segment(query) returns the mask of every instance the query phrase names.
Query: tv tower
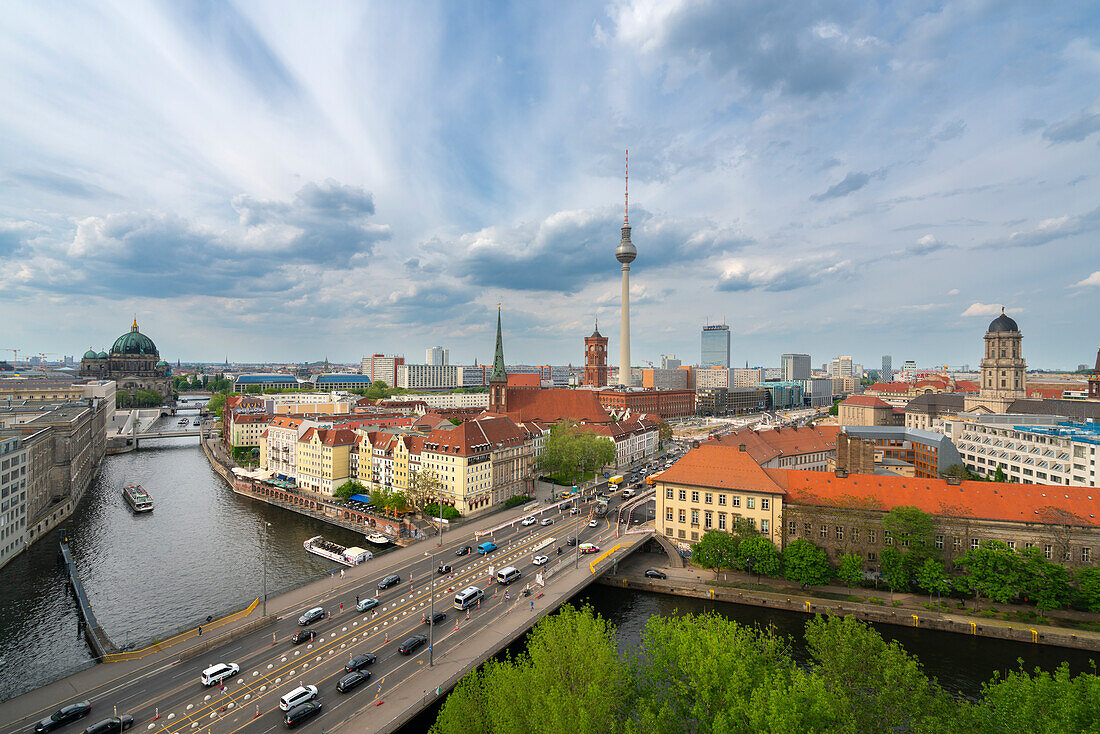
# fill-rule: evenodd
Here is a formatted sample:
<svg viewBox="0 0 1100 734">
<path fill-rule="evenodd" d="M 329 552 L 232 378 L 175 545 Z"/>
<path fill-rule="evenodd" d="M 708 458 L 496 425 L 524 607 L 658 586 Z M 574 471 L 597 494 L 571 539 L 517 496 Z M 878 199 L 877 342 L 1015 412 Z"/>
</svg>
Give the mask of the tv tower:
<svg viewBox="0 0 1100 734">
<path fill-rule="evenodd" d="M 619 382 L 623 387 L 631 385 L 630 341 L 629 300 L 629 279 L 630 263 L 637 257 L 637 250 L 630 238 L 631 228 L 629 224 L 629 197 L 628 190 L 629 172 L 628 149 L 626 155 L 624 203 L 624 224 L 621 229 L 621 240 L 615 252 L 616 258 L 622 265 L 622 290 L 621 337 L 619 367 Z"/>
</svg>

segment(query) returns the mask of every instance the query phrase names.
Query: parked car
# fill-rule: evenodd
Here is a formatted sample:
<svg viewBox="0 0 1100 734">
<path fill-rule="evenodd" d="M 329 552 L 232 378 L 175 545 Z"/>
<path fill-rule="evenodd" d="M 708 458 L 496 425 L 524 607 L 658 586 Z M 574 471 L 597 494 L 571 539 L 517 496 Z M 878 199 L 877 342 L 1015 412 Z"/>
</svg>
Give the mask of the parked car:
<svg viewBox="0 0 1100 734">
<path fill-rule="evenodd" d="M 354 656 L 345 664 L 345 672 L 351 672 L 360 670 L 375 663 L 376 661 L 376 656 L 372 654 L 367 653 Z"/>
<path fill-rule="evenodd" d="M 320 712 L 322 708 L 321 702 L 317 700 L 312 700 L 294 707 L 286 712 L 284 716 L 284 723 L 287 728 L 292 728 L 304 721 Z"/>
<path fill-rule="evenodd" d="M 667 575 L 659 570 L 653 569 L 647 569 L 644 574 L 646 578 L 663 579 L 667 579 Z"/>
<path fill-rule="evenodd" d="M 540 566 L 546 564 L 549 560 L 547 556 L 541 555 L 536 557 L 532 560 L 533 565 Z"/>
<path fill-rule="evenodd" d="M 359 601 L 356 605 L 357 611 L 362 612 L 373 608 L 379 605 L 380 601 L 376 598 L 367 598 Z"/>
<path fill-rule="evenodd" d="M 337 691 L 343 693 L 348 692 L 361 684 L 367 682 L 371 676 L 371 671 L 364 671 L 356 670 L 340 678 L 336 686 Z"/>
<path fill-rule="evenodd" d="M 324 607 L 315 607 L 310 609 L 298 618 L 298 625 L 303 626 L 307 626 L 326 617 Z"/>
<path fill-rule="evenodd" d="M 78 719 L 88 715 L 91 709 L 91 704 L 87 701 L 66 705 L 55 712 L 51 716 L 40 721 L 35 726 L 35 732 L 48 732 L 58 728 Z"/>
<path fill-rule="evenodd" d="M 393 574 L 384 578 L 378 582 L 377 587 L 378 590 L 383 590 L 395 586 L 401 582 L 400 574 Z"/>
<path fill-rule="evenodd" d="M 472 547 L 468 545 L 463 546 L 456 551 L 456 556 L 464 556 L 472 552 Z"/>
<path fill-rule="evenodd" d="M 536 524 L 536 519 L 533 517 L 525 517 L 520 524 L 523 526 L 528 526 Z"/>
<path fill-rule="evenodd" d="M 543 518 L 540 522 L 540 526 L 548 526 L 552 524 L 553 523 L 553 519 L 549 518 Z"/>
<path fill-rule="evenodd" d="M 98 722 L 86 728 L 82 734 L 114 734 L 123 731 L 132 727 L 134 723 L 134 717 L 128 714 L 124 714 L 117 717 L 111 717 Z"/>
<path fill-rule="evenodd" d="M 441 623 L 445 620 L 447 616 L 445 612 L 435 612 L 430 618 L 426 617 L 423 624 L 431 626 L 437 625 Z"/>
<path fill-rule="evenodd" d="M 311 630 L 301 630 L 292 636 L 291 640 L 292 644 L 300 644 L 306 642 L 312 642 L 315 637 L 315 632 Z"/>
<path fill-rule="evenodd" d="M 422 635 L 415 635 L 402 642 L 398 649 L 398 652 L 403 655 L 410 655 L 427 642 L 427 638 Z"/>
<path fill-rule="evenodd" d="M 440 564 L 437 569 L 437 573 L 441 575 L 451 573 L 452 569 L 451 565 L 445 564 Z"/>
</svg>

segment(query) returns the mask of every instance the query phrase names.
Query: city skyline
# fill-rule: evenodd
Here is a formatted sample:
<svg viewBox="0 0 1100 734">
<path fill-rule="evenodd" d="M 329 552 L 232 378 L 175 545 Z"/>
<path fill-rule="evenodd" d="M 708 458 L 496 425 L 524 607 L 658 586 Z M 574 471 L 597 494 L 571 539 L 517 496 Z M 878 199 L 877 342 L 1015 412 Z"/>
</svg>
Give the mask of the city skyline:
<svg viewBox="0 0 1100 734">
<path fill-rule="evenodd" d="M 1096 21 L 1084 8 L 976 8 L 948 2 L 934 11 L 902 4 L 882 9 L 624 3 L 595 8 L 580 4 L 480 14 L 447 7 L 284 9 L 272 15 L 261 5 L 107 7 L 68 5 L 63 15 L 35 3 L 13 6 L 0 33 L 3 150 L 0 168 L 0 315 L 7 323 L 5 348 L 74 354 L 110 345 L 134 313 L 169 361 L 356 361 L 372 353 L 415 355 L 438 343 L 452 350 L 453 365 L 492 359 L 492 307 L 505 303 L 510 359 L 517 364 L 580 364 L 593 316 L 613 327 L 619 314 L 619 268 L 612 258 L 621 225 L 622 150 L 632 151 L 633 239 L 642 253 L 631 272 L 632 363 L 658 362 L 662 353 L 697 355 L 699 326 L 725 314 L 733 336 L 731 364 L 778 365 L 781 353 L 809 353 L 815 366 L 846 353 L 872 370 L 884 353 L 920 363 L 978 364 L 975 339 L 1004 305 L 1026 335 L 1029 367 L 1070 369 L 1089 362 L 1097 337 L 1086 317 L 1100 308 L 1100 263 L 1089 256 L 1096 231 L 1100 116 L 1092 90 L 1100 74 Z M 618 328 L 604 328 L 612 355 L 619 349 Z"/>
</svg>

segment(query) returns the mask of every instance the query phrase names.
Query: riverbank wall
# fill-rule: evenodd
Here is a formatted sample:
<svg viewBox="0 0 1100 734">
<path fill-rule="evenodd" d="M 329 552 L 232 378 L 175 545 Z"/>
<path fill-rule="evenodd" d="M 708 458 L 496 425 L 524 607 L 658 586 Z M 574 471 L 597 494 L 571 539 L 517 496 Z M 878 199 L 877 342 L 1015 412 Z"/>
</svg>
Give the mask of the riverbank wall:
<svg viewBox="0 0 1100 734">
<path fill-rule="evenodd" d="M 864 621 L 986 637 L 1028 643 L 1095 651 L 1100 651 L 1100 634 L 1086 631 L 1073 632 L 1062 628 L 944 614 L 924 610 L 883 608 L 876 605 L 835 601 L 806 596 L 722 587 L 680 579 L 659 580 L 646 578 L 641 572 L 621 571 L 598 578 L 596 583 L 631 590 L 718 601 L 813 615 L 819 614 L 852 616 Z"/>
<path fill-rule="evenodd" d="M 59 551 L 60 559 L 65 568 L 68 581 L 76 599 L 83 622 L 82 631 L 92 650 L 97 662 L 104 660 L 107 656 L 115 652 L 117 648 L 99 623 L 84 589 L 82 581 L 71 555 L 64 532 L 59 532 Z"/>
</svg>

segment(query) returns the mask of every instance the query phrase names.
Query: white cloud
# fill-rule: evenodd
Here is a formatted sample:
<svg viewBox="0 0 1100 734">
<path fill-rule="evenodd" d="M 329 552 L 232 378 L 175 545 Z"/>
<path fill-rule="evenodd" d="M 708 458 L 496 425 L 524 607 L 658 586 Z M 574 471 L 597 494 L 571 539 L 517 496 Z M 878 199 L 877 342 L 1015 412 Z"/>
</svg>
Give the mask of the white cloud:
<svg viewBox="0 0 1100 734">
<path fill-rule="evenodd" d="M 1074 287 L 1100 286 L 1100 270 L 1094 272 L 1089 276 L 1074 284 Z"/>
<path fill-rule="evenodd" d="M 1002 311 L 1002 306 L 997 304 L 987 304 L 978 302 L 974 302 L 960 315 L 964 317 L 987 316 L 994 316 L 999 315 Z M 1024 308 L 1005 308 L 1003 312 L 1011 314 L 1024 312 Z"/>
<path fill-rule="evenodd" d="M 956 288 L 949 291 L 948 290 L 948 295 L 951 296 L 957 295 L 961 292 Z"/>
</svg>

